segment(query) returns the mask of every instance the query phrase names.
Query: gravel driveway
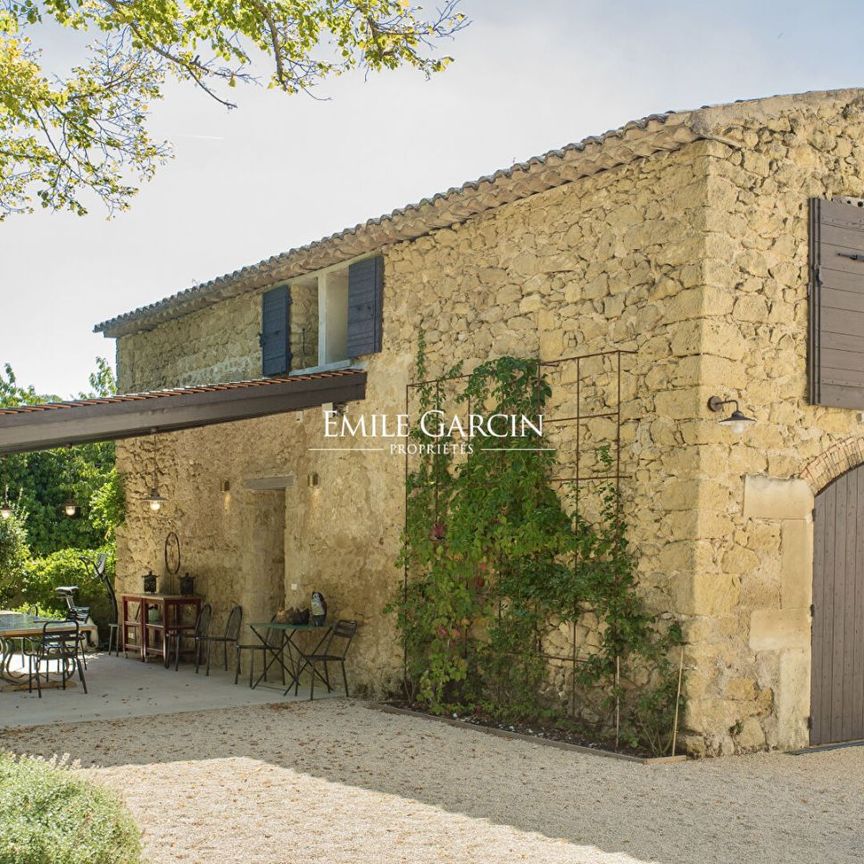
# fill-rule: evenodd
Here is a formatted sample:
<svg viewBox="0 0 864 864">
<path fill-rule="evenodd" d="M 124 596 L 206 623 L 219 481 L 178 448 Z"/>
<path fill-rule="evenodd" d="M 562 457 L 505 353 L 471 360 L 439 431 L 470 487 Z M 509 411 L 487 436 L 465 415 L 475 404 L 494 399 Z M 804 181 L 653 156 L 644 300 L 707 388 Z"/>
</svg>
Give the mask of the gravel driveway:
<svg viewBox="0 0 864 864">
<path fill-rule="evenodd" d="M 219 861 L 240 864 L 373 864 L 445 862 L 496 864 L 500 862 L 631 864 L 635 862 L 761 864 L 860 864 L 864 851 L 864 746 L 801 756 L 764 754 L 654 767 L 574 753 L 368 709 L 358 702 L 321 701 L 26 729 L 0 734 L 0 748 L 43 755 L 70 753 L 94 779 L 119 789 L 143 829 L 151 864 Z"/>
</svg>

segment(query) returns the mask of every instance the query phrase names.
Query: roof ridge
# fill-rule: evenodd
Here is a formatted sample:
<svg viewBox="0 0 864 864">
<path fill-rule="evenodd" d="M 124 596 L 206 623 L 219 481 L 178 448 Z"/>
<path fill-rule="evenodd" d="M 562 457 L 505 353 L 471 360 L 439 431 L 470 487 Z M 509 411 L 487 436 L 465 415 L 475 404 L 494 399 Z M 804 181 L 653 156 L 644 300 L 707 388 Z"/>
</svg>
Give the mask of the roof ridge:
<svg viewBox="0 0 864 864">
<path fill-rule="evenodd" d="M 439 212 L 440 220 L 425 220 L 423 211 L 453 209 L 456 200 L 488 195 L 504 183 L 520 179 L 549 168 L 560 168 L 575 156 L 601 147 L 612 139 L 636 141 L 642 134 L 666 126 L 671 118 L 685 117 L 683 113 L 671 111 L 651 114 L 599 135 L 593 135 L 552 150 L 403 206 L 376 217 L 204 282 L 95 325 L 94 332 L 102 332 L 107 336 L 117 336 L 154 326 L 164 320 L 169 320 L 179 314 L 160 315 L 186 306 L 181 315 L 223 299 L 219 290 L 232 285 L 241 286 L 237 293 L 261 286 L 253 284 L 258 277 L 276 275 L 272 272 L 301 257 L 313 257 L 328 247 L 335 253 L 333 263 L 355 257 L 364 251 L 352 253 L 353 240 L 360 235 L 387 234 L 388 224 L 416 219 L 424 229 L 372 243 L 368 251 L 404 239 L 410 239 L 435 228 L 457 223 L 493 207 L 470 208 L 465 214 Z M 578 178 L 563 175 L 556 181 L 529 188 L 525 194 L 502 195 L 494 207 Z M 210 302 L 196 303 L 198 299 L 211 298 Z M 336 246 L 347 247 L 343 255 Z M 648 154 L 630 153 L 631 158 Z M 320 268 L 312 265 L 301 272 Z M 674 149 L 666 145 L 658 149 Z"/>
<path fill-rule="evenodd" d="M 262 287 L 276 280 L 285 280 L 363 255 L 397 242 L 414 239 L 436 229 L 463 222 L 479 213 L 660 151 L 674 150 L 710 134 L 710 117 L 755 106 L 785 104 L 794 100 L 807 101 L 863 93 L 859 87 L 748 99 L 682 111 L 654 113 L 598 135 L 593 135 L 435 194 L 311 242 L 282 252 L 97 324 L 94 330 L 112 338 L 148 329 L 233 296 Z"/>
</svg>

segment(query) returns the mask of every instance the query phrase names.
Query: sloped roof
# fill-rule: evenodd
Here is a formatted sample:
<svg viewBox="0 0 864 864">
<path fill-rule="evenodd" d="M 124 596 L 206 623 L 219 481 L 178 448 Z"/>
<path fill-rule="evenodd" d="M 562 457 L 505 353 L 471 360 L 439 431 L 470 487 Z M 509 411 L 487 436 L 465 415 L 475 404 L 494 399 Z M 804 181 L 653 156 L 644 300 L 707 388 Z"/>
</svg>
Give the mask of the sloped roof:
<svg viewBox="0 0 864 864">
<path fill-rule="evenodd" d="M 593 136 L 448 190 L 313 242 L 287 251 L 200 284 L 155 302 L 97 324 L 93 330 L 113 338 L 152 328 L 159 324 L 270 283 L 275 279 L 291 278 L 374 251 L 392 243 L 416 238 L 432 230 L 452 225 L 499 206 L 661 150 L 673 150 L 699 137 L 679 119 L 684 116 L 669 113 L 649 116 L 598 136 Z M 608 146 L 614 138 L 616 147 Z"/>
<path fill-rule="evenodd" d="M 828 98 L 861 98 L 862 90 L 850 89 L 748 100 L 689 111 L 653 114 L 600 135 L 589 137 L 442 192 L 308 244 L 297 247 L 97 324 L 93 330 L 113 338 L 144 330 L 246 292 L 369 253 L 393 243 L 414 239 L 438 228 L 447 227 L 494 208 L 661 151 L 674 151 L 695 140 L 717 137 L 713 132 L 749 109 L 766 115 L 798 102 L 822 100 Z"/>
</svg>

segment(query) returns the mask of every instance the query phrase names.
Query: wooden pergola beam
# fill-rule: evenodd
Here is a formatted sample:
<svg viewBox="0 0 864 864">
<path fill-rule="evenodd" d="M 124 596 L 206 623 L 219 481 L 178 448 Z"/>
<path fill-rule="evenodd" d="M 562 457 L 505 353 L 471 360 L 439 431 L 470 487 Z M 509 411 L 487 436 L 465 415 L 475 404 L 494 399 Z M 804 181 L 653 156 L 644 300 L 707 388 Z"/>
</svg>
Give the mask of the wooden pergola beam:
<svg viewBox="0 0 864 864">
<path fill-rule="evenodd" d="M 133 394 L 94 400 L 84 400 L 0 410 L 0 455 L 41 450 L 90 442 L 116 440 L 249 419 L 302 410 L 326 404 L 361 400 L 365 397 L 366 371 L 350 369 L 291 377 Z"/>
</svg>

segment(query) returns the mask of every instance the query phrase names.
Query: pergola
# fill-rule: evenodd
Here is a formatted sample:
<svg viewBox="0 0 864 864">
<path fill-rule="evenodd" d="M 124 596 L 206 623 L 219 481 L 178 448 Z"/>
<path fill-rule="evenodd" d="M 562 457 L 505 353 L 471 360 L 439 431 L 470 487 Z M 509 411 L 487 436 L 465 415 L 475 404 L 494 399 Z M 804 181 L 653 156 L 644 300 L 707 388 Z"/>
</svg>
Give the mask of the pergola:
<svg viewBox="0 0 864 864">
<path fill-rule="evenodd" d="M 336 404 L 365 398 L 366 372 L 360 369 L 349 368 L 314 373 L 219 384 L 159 390 L 101 398 L 76 400 L 0 409 L 0 455 L 99 441 L 117 440 L 302 410 L 332 403 Z"/>
</svg>

